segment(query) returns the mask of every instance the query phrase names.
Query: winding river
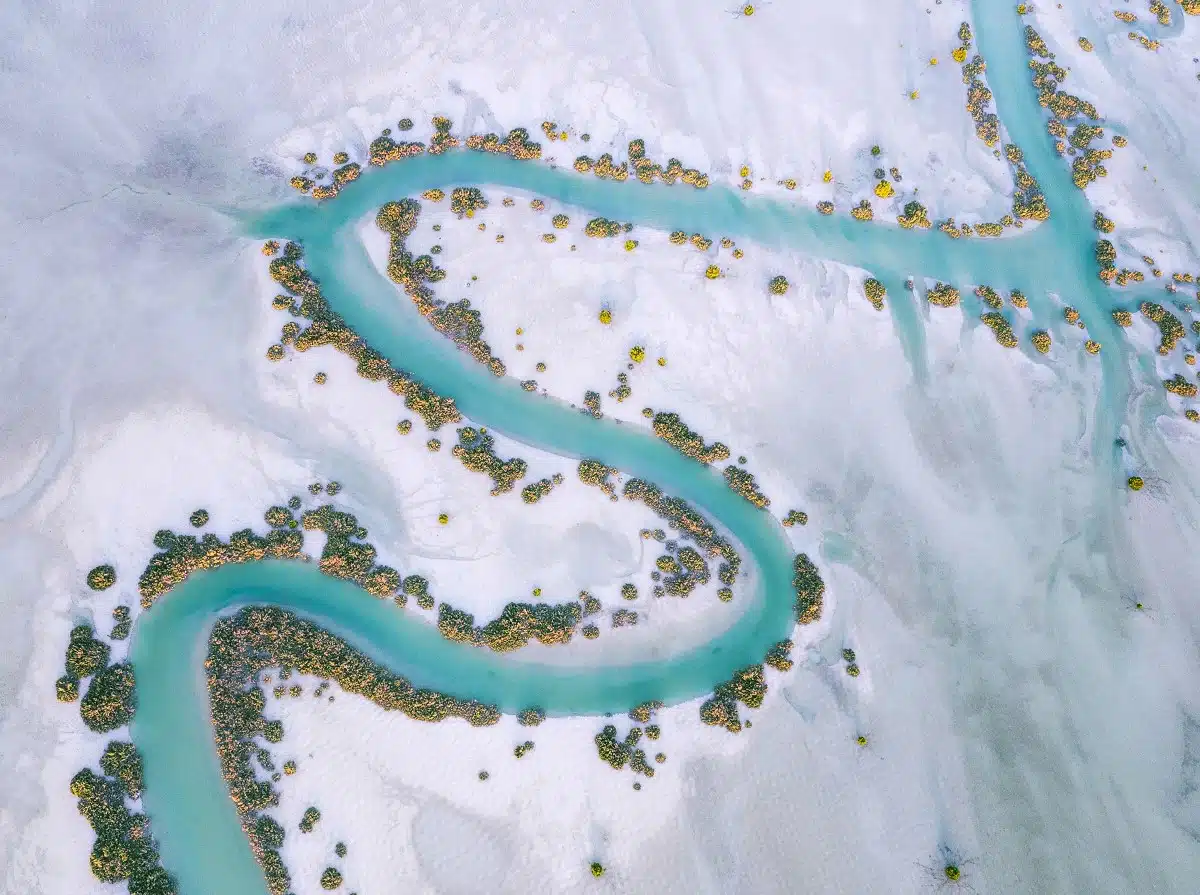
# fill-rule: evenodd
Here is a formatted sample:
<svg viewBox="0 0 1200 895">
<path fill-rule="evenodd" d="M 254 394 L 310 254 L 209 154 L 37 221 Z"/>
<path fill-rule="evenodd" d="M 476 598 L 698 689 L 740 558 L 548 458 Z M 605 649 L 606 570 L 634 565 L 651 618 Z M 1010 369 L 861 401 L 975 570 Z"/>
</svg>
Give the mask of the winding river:
<svg viewBox="0 0 1200 895">
<path fill-rule="evenodd" d="M 941 234 L 862 223 L 724 189 L 616 184 L 498 155 L 460 151 L 413 158 L 367 173 L 332 202 L 292 204 L 243 219 L 247 236 L 292 238 L 304 244 L 307 264 L 333 308 L 381 354 L 440 393 L 454 398 L 466 418 L 515 439 L 571 457 L 592 457 L 684 498 L 733 534 L 759 572 L 757 593 L 738 604 L 738 619 L 711 643 L 661 661 L 584 668 L 545 666 L 445 640 L 432 626 L 308 565 L 274 562 L 232 566 L 194 575 L 138 620 L 132 649 L 140 705 L 131 732 L 145 759 L 146 805 L 164 862 L 185 894 L 264 895 L 266 888 L 224 787 L 212 742 L 202 668 L 208 633 L 217 614 L 251 603 L 280 605 L 318 622 L 420 686 L 517 710 L 538 704 L 550 714 L 622 712 L 647 699 L 677 702 L 703 695 L 741 666 L 756 662 L 792 629 L 791 552 L 778 523 L 727 489 L 719 477 L 638 428 L 591 418 L 560 402 L 526 394 L 512 379 L 497 379 L 432 330 L 390 282 L 378 273 L 354 233 L 357 223 L 381 204 L 437 186 L 475 184 L 521 190 L 644 227 L 716 233 L 772 246 L 783 246 L 866 269 L 888 286 L 890 307 L 913 366 L 920 365 L 921 316 L 903 286 L 906 275 L 1026 291 L 1038 324 L 1050 329 L 1059 313 L 1048 292 L 1079 309 L 1092 337 L 1103 343 L 1104 390 L 1097 442 L 1111 442 L 1128 386 L 1126 350 L 1109 315 L 1113 300 L 1094 275 L 1091 210 L 1050 145 L 1029 75 L 1021 22 L 1010 4 L 974 3 L 976 42 L 988 65 L 986 76 L 1012 143 L 1018 143 L 1053 212 L 1047 223 L 1001 239 L 950 240 Z M 1107 446 L 1094 452 L 1109 487 L 1115 461 Z"/>
</svg>

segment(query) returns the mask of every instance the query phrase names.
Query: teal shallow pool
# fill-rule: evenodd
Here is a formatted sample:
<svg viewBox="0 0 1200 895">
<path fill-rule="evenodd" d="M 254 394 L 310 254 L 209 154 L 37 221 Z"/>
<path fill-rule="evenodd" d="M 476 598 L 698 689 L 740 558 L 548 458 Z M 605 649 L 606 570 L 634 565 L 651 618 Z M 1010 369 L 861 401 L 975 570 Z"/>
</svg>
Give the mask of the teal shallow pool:
<svg viewBox="0 0 1200 895">
<path fill-rule="evenodd" d="M 416 684 L 514 711 L 537 704 L 551 714 L 622 712 L 647 699 L 676 702 L 704 695 L 738 668 L 757 661 L 793 628 L 791 552 L 777 522 L 730 491 L 718 476 L 641 430 L 586 416 L 559 402 L 524 393 L 513 380 L 498 380 L 435 333 L 373 265 L 353 232 L 356 223 L 383 203 L 436 186 L 476 184 L 523 190 L 640 226 L 714 233 L 791 249 L 865 268 L 887 284 L 899 335 L 917 371 L 923 344 L 922 318 L 901 295 L 906 275 L 1026 291 L 1040 326 L 1049 326 L 1055 307 L 1041 297 L 1050 291 L 1079 309 L 1092 337 L 1102 342 L 1105 387 L 1096 439 L 1111 439 L 1124 401 L 1126 359 L 1092 262 L 1091 210 L 1046 139 L 1043 115 L 1029 80 L 1021 23 L 1010 4 L 974 3 L 977 40 L 1001 117 L 1045 193 L 1053 215 L 1047 224 L 1001 240 L 950 240 L 939 233 L 860 223 L 726 190 L 607 183 L 564 170 L 485 153 L 458 152 L 413 158 L 368 172 L 331 203 L 290 205 L 245 218 L 247 234 L 302 241 L 308 266 L 334 310 L 398 369 L 408 371 L 442 395 L 453 397 L 468 419 L 523 442 L 573 457 L 593 457 L 685 499 L 730 532 L 759 573 L 757 592 L 737 604 L 738 620 L 709 644 L 661 661 L 585 668 L 545 667 L 447 641 L 432 627 L 346 583 L 322 576 L 314 566 L 274 562 L 224 568 L 195 575 L 158 602 L 137 624 L 132 655 L 138 677 L 138 710 L 132 733 L 145 761 L 146 803 L 164 860 L 185 894 L 263 895 L 266 889 L 220 775 L 207 716 L 202 664 L 207 635 L 217 615 L 241 604 L 266 603 L 289 608 L 330 629 Z M 1102 483 L 1110 480 L 1113 451 L 1094 451 Z"/>
</svg>

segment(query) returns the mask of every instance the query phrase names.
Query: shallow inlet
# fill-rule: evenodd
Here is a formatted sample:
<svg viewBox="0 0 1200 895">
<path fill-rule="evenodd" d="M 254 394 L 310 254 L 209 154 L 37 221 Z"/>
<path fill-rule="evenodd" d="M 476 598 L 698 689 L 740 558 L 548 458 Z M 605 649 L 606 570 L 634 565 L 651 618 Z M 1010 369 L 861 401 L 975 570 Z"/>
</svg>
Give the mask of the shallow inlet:
<svg viewBox="0 0 1200 895">
<path fill-rule="evenodd" d="M 1047 324 L 1056 307 L 1040 296 L 1051 291 L 1078 308 L 1094 337 L 1104 341 L 1105 388 L 1096 441 L 1112 438 L 1126 389 L 1124 350 L 1109 317 L 1105 293 L 1091 271 L 1090 209 L 1048 144 L 1027 68 L 1021 22 L 1010 5 L 974 3 L 976 33 L 1000 116 L 1045 193 L 1053 215 L 1048 223 L 1002 239 L 952 241 L 939 234 L 861 223 L 767 200 L 747 199 L 730 190 L 617 184 L 490 154 L 460 151 L 406 160 L 369 173 L 344 189 L 336 202 L 297 204 L 246 217 L 247 231 L 259 237 L 288 237 L 304 242 L 307 264 L 333 308 L 383 356 L 455 402 L 469 419 L 513 438 L 566 456 L 595 458 L 685 499 L 732 533 L 760 572 L 760 586 L 734 625 L 704 646 L 659 662 L 584 668 L 545 667 L 447 641 L 433 628 L 348 584 L 322 576 L 314 566 L 280 563 L 233 566 L 192 576 L 138 621 L 133 648 L 140 702 L 132 733 L 145 760 L 146 804 L 164 860 L 185 895 L 215 892 L 261 895 L 266 890 L 220 776 L 207 717 L 202 661 L 208 633 L 217 614 L 248 602 L 289 607 L 333 631 L 418 685 L 516 710 L 537 704 L 551 714 L 617 713 L 650 698 L 672 703 L 702 695 L 740 666 L 755 662 L 793 627 L 790 555 L 779 525 L 726 488 L 720 478 L 641 430 L 589 418 L 562 403 L 525 394 L 514 381 L 497 379 L 432 330 L 374 267 L 353 234 L 356 223 L 384 202 L 448 184 L 480 184 L 524 190 L 640 226 L 724 234 L 773 246 L 784 246 L 870 270 L 898 300 L 908 274 L 1027 291 L 1038 323 Z M 892 311 L 913 366 L 922 338 L 920 313 Z M 1098 487 L 1107 487 L 1113 452 L 1097 451 Z"/>
</svg>

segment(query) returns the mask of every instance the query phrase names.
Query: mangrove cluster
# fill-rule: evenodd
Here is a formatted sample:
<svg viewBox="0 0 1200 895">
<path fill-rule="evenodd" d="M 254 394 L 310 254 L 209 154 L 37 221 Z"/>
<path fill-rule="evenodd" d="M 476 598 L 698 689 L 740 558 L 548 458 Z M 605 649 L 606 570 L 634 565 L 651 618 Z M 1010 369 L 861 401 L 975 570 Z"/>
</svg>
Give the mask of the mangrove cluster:
<svg viewBox="0 0 1200 895">
<path fill-rule="evenodd" d="M 791 666 L 790 652 L 793 645 L 789 639 L 775 644 L 761 663 L 744 667 L 736 671 L 729 680 L 716 686 L 712 696 L 701 705 L 700 718 L 706 724 L 723 727 L 731 733 L 740 732 L 743 726 L 739 713 L 738 702 L 749 708 L 758 708 L 762 704 L 767 688 L 764 665 L 769 664 L 778 670 L 787 671 Z"/>
<path fill-rule="evenodd" d="M 363 655 L 334 634 L 279 607 L 246 607 L 231 617 L 219 619 L 212 630 L 205 667 L 215 741 L 222 773 L 257 861 L 263 869 L 271 895 L 283 895 L 289 890 L 291 878 L 279 854 L 284 830 L 264 812 L 278 803 L 278 793 L 269 781 L 258 780 L 252 760 L 258 758 L 257 736 L 278 743 L 283 736 L 282 725 L 263 716 L 267 697 L 258 683 L 260 673 L 271 667 L 282 667 L 336 682 L 345 690 L 365 697 L 386 711 L 399 711 L 416 720 L 435 722 L 456 716 L 477 727 L 497 723 L 500 712 L 492 706 L 414 687 L 410 682 Z"/>
<path fill-rule="evenodd" d="M 506 605 L 499 616 L 482 626 L 476 626 L 473 615 L 443 602 L 438 607 L 438 630 L 448 639 L 488 648 L 498 652 L 509 652 L 522 648 L 532 639 L 546 645 L 569 643 L 584 615 L 583 607 L 577 602 L 558 604 L 511 602 Z"/>
<path fill-rule="evenodd" d="M 300 352 L 323 345 L 331 345 L 356 361 L 358 375 L 371 381 L 386 381 L 390 390 L 404 398 L 405 407 L 422 417 L 428 427 L 435 432 L 443 424 L 459 422 L 461 418 L 453 400 L 438 395 L 404 371 L 396 370 L 389 362 L 349 328 L 322 296 L 318 284 L 301 265 L 303 251 L 297 242 L 288 242 L 281 255 L 270 262 L 270 275 L 293 299 L 282 303 L 292 315 L 310 321 L 304 329 L 294 322 L 285 325 L 277 353 L 282 358 L 284 345 L 290 345 Z M 375 218 L 383 229 L 411 229 L 416 219 L 415 210 L 400 203 L 387 203 Z"/>
<path fill-rule="evenodd" d="M 685 455 L 705 464 L 724 461 L 730 457 L 730 449 L 720 442 L 714 442 L 710 445 L 706 445 L 703 438 L 697 433 L 691 430 L 678 414 L 671 412 L 660 412 L 653 415 L 652 426 L 654 434 Z"/>
</svg>

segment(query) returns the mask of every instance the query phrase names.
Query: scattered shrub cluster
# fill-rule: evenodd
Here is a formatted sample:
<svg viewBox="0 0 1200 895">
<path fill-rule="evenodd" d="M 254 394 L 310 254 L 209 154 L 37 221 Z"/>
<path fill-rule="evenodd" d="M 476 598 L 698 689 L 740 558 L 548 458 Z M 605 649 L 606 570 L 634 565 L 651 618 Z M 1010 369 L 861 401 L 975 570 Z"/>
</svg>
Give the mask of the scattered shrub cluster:
<svg viewBox="0 0 1200 895">
<path fill-rule="evenodd" d="M 107 644 L 93 637 L 91 625 L 83 624 L 75 627 L 71 630 L 65 657 L 65 673 L 55 682 L 57 700 L 64 702 L 72 702 L 79 698 L 80 683 L 82 679 L 96 676 L 106 669 L 109 659 L 110 650 Z"/>
<path fill-rule="evenodd" d="M 511 129 L 503 140 L 495 133 L 468 136 L 465 141 L 466 148 L 471 150 L 506 154 L 517 160 L 535 160 L 541 158 L 542 152 L 541 144 L 530 140 L 528 131 L 524 128 Z"/>
<path fill-rule="evenodd" d="M 718 568 L 717 578 L 723 586 L 732 587 L 740 568 L 741 558 L 730 543 L 718 534 L 715 529 L 705 518 L 682 499 L 665 495 L 657 486 L 640 479 L 632 478 L 625 483 L 622 494 L 628 499 L 642 501 L 659 516 L 681 531 L 681 536 L 692 541 L 711 556 L 719 556 L 723 559 Z"/>
<path fill-rule="evenodd" d="M 282 830 L 262 812 L 279 800 L 270 782 L 257 779 L 251 760 L 259 751 L 253 740 L 260 735 L 277 742 L 282 733 L 277 722 L 268 722 L 262 715 L 267 698 L 256 682 L 264 669 L 279 666 L 337 682 L 346 691 L 362 695 L 386 710 L 398 710 L 417 720 L 433 722 L 459 716 L 474 726 L 494 725 L 500 716 L 497 708 L 418 688 L 360 653 L 333 634 L 278 607 L 246 607 L 233 616 L 219 619 L 213 627 L 205 666 L 218 759 L 231 796 L 272 895 L 285 895 L 291 880 L 277 849 L 282 845 Z M 304 813 L 310 830 L 320 816 Z"/>
<path fill-rule="evenodd" d="M 124 640 L 128 637 L 131 630 L 132 623 L 130 607 L 123 605 L 119 605 L 113 608 L 112 615 L 115 623 L 110 634 L 110 639 L 117 641 Z"/>
<path fill-rule="evenodd" d="M 320 569 L 325 574 L 354 582 L 373 595 L 382 598 L 394 595 L 401 583 L 399 572 L 390 567 L 376 564 L 377 548 L 363 540 L 366 534 L 352 514 L 337 510 L 332 505 L 325 505 L 303 514 L 301 524 L 305 530 L 325 532 L 327 538 L 320 560 Z"/>
<path fill-rule="evenodd" d="M 642 728 L 633 726 L 623 739 L 617 739 L 617 727 L 611 724 L 606 726 L 593 738 L 599 758 L 615 770 L 622 770 L 628 765 L 633 772 L 651 778 L 655 775 L 654 768 L 647 763 L 645 750 L 637 748 L 643 734 Z"/>
<path fill-rule="evenodd" d="M 450 207 L 452 212 L 461 219 L 473 217 L 475 212 L 488 207 L 488 203 L 481 190 L 476 187 L 457 187 L 452 190 Z"/>
<path fill-rule="evenodd" d="M 1056 148 L 1059 153 L 1075 156 L 1071 165 L 1073 182 L 1080 189 L 1084 189 L 1100 177 L 1106 176 L 1107 171 L 1103 163 L 1113 156 L 1113 150 L 1092 148 L 1090 144 L 1104 135 L 1102 129 L 1095 124 L 1100 117 L 1094 105 L 1059 88 L 1068 72 L 1054 61 L 1055 57 L 1038 33 L 1030 26 L 1026 26 L 1025 35 L 1027 50 L 1033 58 L 1029 64 L 1033 74 L 1033 83 L 1038 92 L 1038 102 L 1050 111 L 1051 117 L 1047 127 L 1049 133 L 1057 139 Z M 1103 232 L 1112 232 L 1102 225 L 1108 220 L 1098 213 L 1094 225 Z M 1071 120 L 1078 122 L 1068 135 L 1068 124 Z"/>
<path fill-rule="evenodd" d="M 698 586 L 708 583 L 711 577 L 708 564 L 700 553 L 691 547 L 685 546 L 681 547 L 676 541 L 666 541 L 664 554 L 659 556 L 656 561 L 658 572 L 654 574 L 655 580 L 662 580 L 654 589 L 655 596 L 667 595 L 687 598 Z M 636 588 L 631 584 L 622 585 L 622 595 L 629 599 L 634 599 L 638 596 Z"/>
<path fill-rule="evenodd" d="M 611 618 L 611 623 L 613 628 L 636 625 L 639 617 L 636 611 L 624 609 L 620 609 L 613 612 Z"/>
<path fill-rule="evenodd" d="M 618 471 L 614 468 L 609 467 L 597 460 L 589 459 L 580 460 L 578 471 L 579 478 L 584 484 L 598 488 L 611 498 L 615 498 L 615 487 L 608 479 Z"/>
<path fill-rule="evenodd" d="M 490 346 L 483 338 L 484 326 L 480 312 L 472 307 L 470 300 L 465 298 L 449 303 L 437 298 L 430 285 L 445 279 L 445 271 L 437 267 L 430 255 L 414 256 L 407 248 L 406 239 L 415 227 L 420 213 L 420 204 L 411 198 L 382 206 L 376 220 L 378 226 L 390 235 L 388 277 L 401 286 L 421 314 L 431 325 L 489 368 L 495 376 L 504 376 L 506 369 L 502 361 L 492 353 Z M 487 202 L 480 190 L 474 187 L 459 187 L 451 191 L 451 208 L 460 217 L 472 217 L 477 209 L 487 208 Z"/>
<path fill-rule="evenodd" d="M 584 608 L 577 602 L 553 604 L 508 603 L 498 617 L 482 626 L 475 626 L 473 615 L 443 602 L 438 609 L 438 629 L 448 639 L 485 647 L 497 652 L 510 652 L 524 647 L 532 638 L 545 645 L 568 643 L 581 622 Z"/>
<path fill-rule="evenodd" d="M 680 160 L 670 157 L 665 167 L 654 162 L 645 155 L 645 141 L 636 137 L 628 143 L 628 161 L 614 166 L 611 154 L 605 153 L 595 160 L 585 155 L 578 156 L 573 163 L 574 169 L 580 173 L 592 172 L 598 178 L 622 181 L 627 180 L 632 166 L 634 176 L 643 183 L 652 183 L 657 179 L 667 184 L 673 184 L 678 180 L 701 190 L 709 185 L 709 176 L 695 169 L 685 168 Z"/>
<path fill-rule="evenodd" d="M 562 484 L 563 478 L 560 474 L 555 474 L 550 478 L 543 478 L 529 485 L 522 489 L 521 493 L 523 501 L 530 504 L 536 503 L 551 492 L 555 486 Z"/>
<path fill-rule="evenodd" d="M 723 727 L 731 733 L 740 732 L 743 726 L 739 715 L 738 702 L 749 708 L 757 708 L 761 705 L 767 690 L 764 663 L 748 666 L 735 672 L 729 680 L 716 686 L 712 696 L 701 705 L 700 718 L 706 724 Z M 790 641 L 781 641 L 769 651 L 767 657 L 774 668 L 791 668 L 790 651 L 792 645 Z"/>
<path fill-rule="evenodd" d="M 625 232 L 623 225 L 618 222 L 601 217 L 597 217 L 587 222 L 584 229 L 585 235 L 594 238 L 614 238 Z"/>
<path fill-rule="evenodd" d="M 105 883 L 126 882 L 130 895 L 174 895 L 178 890 L 174 879 L 162 868 L 157 846 L 150 833 L 149 822 L 145 815 L 131 811 L 125 797 L 134 798 L 128 786 L 135 784 L 140 795 L 140 757 L 130 744 L 113 742 L 105 751 L 107 764 L 122 772 L 119 778 L 101 765 L 106 776 L 99 775 L 88 768 L 81 769 L 70 781 L 70 791 L 77 800 L 78 809 L 95 832 L 89 863 L 95 877 Z M 136 778 L 132 769 L 136 762 Z"/>
<path fill-rule="evenodd" d="M 872 221 L 874 217 L 874 213 L 870 201 L 866 199 L 862 199 L 857 205 L 851 208 L 850 215 L 855 219 L 864 222 Z"/>
<path fill-rule="evenodd" d="M 523 711 L 518 714 L 518 722 L 523 726 L 538 726 L 546 719 L 546 713 L 542 709 L 534 707 Z"/>
<path fill-rule="evenodd" d="M 1172 379 L 1164 380 L 1163 383 L 1165 389 L 1181 397 L 1190 398 L 1197 396 L 1197 386 L 1189 382 L 1177 373 Z"/>
<path fill-rule="evenodd" d="M 270 263 L 270 274 L 287 292 L 301 299 L 295 310 L 296 315 L 310 320 L 308 327 L 282 339 L 300 352 L 323 345 L 331 345 L 354 359 L 360 376 L 371 381 L 386 380 L 390 389 L 405 398 L 405 406 L 422 417 L 430 429 L 436 431 L 442 424 L 458 422 L 461 418 L 453 400 L 439 396 L 405 372 L 394 369 L 388 361 L 351 330 L 330 307 L 321 294 L 318 283 L 299 265 L 304 253 L 297 243 L 288 242 L 281 256 Z M 377 215 L 375 222 L 390 233 L 402 232 L 406 235 L 415 227 L 418 205 L 410 200 L 385 204 Z"/>
<path fill-rule="evenodd" d="M 518 480 L 524 477 L 527 470 L 527 464 L 523 459 L 517 458 L 502 460 L 496 455 L 494 448 L 494 438 L 484 430 L 471 427 L 463 427 L 458 430 L 459 442 L 452 449 L 451 453 L 469 470 L 483 473 L 493 480 L 492 496 L 496 496 L 512 490 Z"/>
<path fill-rule="evenodd" d="M 913 200 L 906 203 L 901 214 L 897 218 L 899 224 L 906 229 L 928 229 L 933 225 L 928 216 L 927 208 L 918 202 Z"/>
</svg>

